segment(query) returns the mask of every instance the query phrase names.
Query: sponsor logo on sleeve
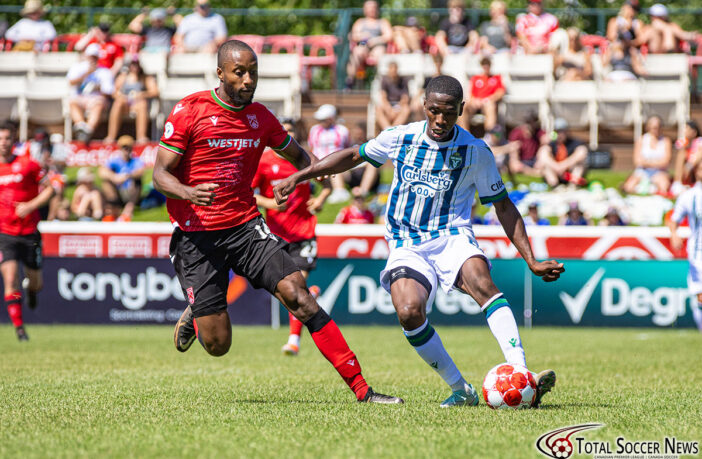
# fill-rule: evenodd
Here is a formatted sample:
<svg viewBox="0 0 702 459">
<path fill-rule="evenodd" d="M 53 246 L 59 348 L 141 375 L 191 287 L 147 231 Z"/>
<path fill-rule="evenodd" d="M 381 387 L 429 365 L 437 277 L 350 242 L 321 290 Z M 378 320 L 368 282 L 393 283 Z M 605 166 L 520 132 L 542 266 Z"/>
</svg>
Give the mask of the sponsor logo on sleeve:
<svg viewBox="0 0 702 459">
<path fill-rule="evenodd" d="M 164 136 L 167 140 L 168 139 L 174 134 L 174 127 L 172 123 L 171 122 L 167 122 L 164 127 Z"/>
</svg>

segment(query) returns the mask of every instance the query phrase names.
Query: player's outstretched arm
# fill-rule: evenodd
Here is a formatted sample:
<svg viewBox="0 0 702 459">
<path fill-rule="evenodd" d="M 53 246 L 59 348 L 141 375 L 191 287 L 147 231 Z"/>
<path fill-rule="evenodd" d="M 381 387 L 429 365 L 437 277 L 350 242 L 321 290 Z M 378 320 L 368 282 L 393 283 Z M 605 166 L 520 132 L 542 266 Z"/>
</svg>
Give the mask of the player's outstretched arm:
<svg viewBox="0 0 702 459">
<path fill-rule="evenodd" d="M 494 203 L 497 216 L 507 235 L 524 259 L 533 273 L 547 282 L 551 282 L 557 280 L 564 271 L 563 263 L 560 263 L 555 260 L 551 260 L 540 262 L 535 259 L 532 251 L 523 220 L 521 216 L 509 197 L 508 197 Z"/>
<path fill-rule="evenodd" d="M 363 159 L 360 154 L 358 145 L 335 152 L 295 173 L 275 186 L 274 193 L 276 200 L 279 204 L 287 201 L 288 197 L 299 183 L 313 178 L 341 173 L 352 168 L 361 163 Z"/>
<path fill-rule="evenodd" d="M 216 196 L 214 190 L 219 186 L 214 183 L 209 183 L 199 184 L 193 187 L 183 184 L 173 173 L 180 161 L 180 155 L 174 153 L 160 147 L 158 151 L 153 171 L 153 182 L 154 188 L 169 198 L 187 200 L 197 205 L 207 206 L 213 204 Z"/>
</svg>

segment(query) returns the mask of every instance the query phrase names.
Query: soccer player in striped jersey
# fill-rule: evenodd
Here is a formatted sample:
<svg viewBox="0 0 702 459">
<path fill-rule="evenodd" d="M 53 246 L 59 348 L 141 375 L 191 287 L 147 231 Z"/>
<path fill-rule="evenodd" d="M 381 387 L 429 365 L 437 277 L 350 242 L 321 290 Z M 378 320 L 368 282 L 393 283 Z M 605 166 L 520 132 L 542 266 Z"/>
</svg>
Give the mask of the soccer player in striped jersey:
<svg viewBox="0 0 702 459">
<path fill-rule="evenodd" d="M 507 301 L 492 281 L 489 261 L 477 245 L 470 222 L 472 204 L 476 189 L 482 204 L 493 203 L 501 224 L 533 273 L 548 282 L 557 280 L 564 270 L 563 264 L 553 260 L 539 262 L 534 258 L 521 216 L 507 195 L 492 153 L 485 143 L 455 124 L 464 106 L 461 84 L 450 76 L 439 76 L 430 80 L 425 92 L 424 108 L 426 121 L 390 128 L 363 145 L 341 150 L 294 174 L 274 188 L 278 203 L 283 202 L 299 182 L 315 177 L 344 172 L 365 160 L 378 168 L 389 158 L 395 166 L 394 177 L 386 212 L 386 236 L 391 250 L 386 267 L 381 273 L 381 284 L 390 292 L 400 323 L 409 342 L 417 352 L 450 386 L 452 393 L 440 406 L 447 407 L 478 404 L 478 395 L 472 385 L 467 383 L 444 347 L 439 336 L 426 319 L 426 306 L 431 304 L 439 284 L 446 292 L 457 289 L 473 297 L 481 308 L 507 362 L 526 366 L 525 356 L 515 319 Z M 555 372 L 547 370 L 535 375 L 538 390 L 533 406 L 538 406 L 543 395 L 555 386 Z"/>
<path fill-rule="evenodd" d="M 671 233 L 671 245 L 674 250 L 680 250 L 682 246 L 682 241 L 677 232 L 680 223 L 687 217 L 691 234 L 688 240 L 687 249 L 689 268 L 687 281 L 689 293 L 696 295 L 697 304 L 691 305 L 692 315 L 699 331 L 702 332 L 702 162 L 698 162 L 694 169 L 694 186 L 680 195 L 676 201 L 673 213 L 668 223 Z"/>
</svg>

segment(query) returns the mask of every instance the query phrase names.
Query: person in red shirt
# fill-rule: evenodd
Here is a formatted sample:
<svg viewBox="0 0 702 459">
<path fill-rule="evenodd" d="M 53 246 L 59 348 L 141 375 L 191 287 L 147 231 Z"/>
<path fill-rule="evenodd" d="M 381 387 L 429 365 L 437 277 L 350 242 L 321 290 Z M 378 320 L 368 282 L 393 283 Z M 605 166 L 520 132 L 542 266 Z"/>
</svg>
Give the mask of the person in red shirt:
<svg viewBox="0 0 702 459">
<path fill-rule="evenodd" d="M 367 208 L 363 194 L 356 190 L 353 190 L 353 199 L 350 204 L 340 210 L 335 220 L 335 223 L 340 224 L 370 224 L 374 223 L 375 217 L 371 211 Z"/>
<path fill-rule="evenodd" d="M 101 23 L 96 27 L 94 27 L 77 42 L 75 46 L 75 51 L 83 51 L 89 45 L 96 42 L 100 48 L 100 52 L 97 64 L 99 68 L 109 68 L 115 78 L 120 71 L 124 62 L 124 49 L 112 40 L 110 32 L 111 27 L 109 23 Z"/>
<path fill-rule="evenodd" d="M 23 342 L 29 339 L 24 327 L 22 316 L 22 297 L 19 274 L 19 264 L 23 264 L 25 274 L 28 280 L 27 288 L 28 306 L 33 310 L 36 306 L 36 296 L 42 285 L 41 269 L 42 261 L 41 236 L 37 229 L 40 218 L 38 209 L 48 203 L 55 191 L 53 186 L 47 186 L 40 192 L 40 184 L 43 180 L 44 173 L 40 165 L 29 155 L 17 155 L 13 154 L 16 131 L 14 125 L 7 123 L 0 125 L 0 267 L 4 288 L 4 296 L 9 316 L 15 328 L 18 339 Z"/>
<path fill-rule="evenodd" d="M 317 244 L 315 234 L 317 219 L 315 214 L 321 210 L 327 197 L 331 194 L 331 186 L 328 180 L 323 181 L 324 187 L 317 197 L 312 196 L 310 182 L 300 184 L 295 190 L 286 204 L 279 205 L 274 201 L 273 186 L 297 171 L 293 165 L 272 149 L 266 149 L 263 153 L 251 186 L 259 191 L 255 195 L 257 205 L 266 209 L 266 221 L 273 234 L 279 236 L 287 242 L 284 248 L 301 271 L 303 277 L 307 279 L 310 271 L 316 268 L 317 254 Z M 289 311 L 289 335 L 287 343 L 282 347 L 282 352 L 287 355 L 294 356 L 299 352 L 302 323 Z M 282 126 L 294 140 L 295 130 L 293 120 L 284 120 Z M 312 285 L 309 289 L 313 297 L 317 298 L 320 292 L 319 286 Z"/>
<path fill-rule="evenodd" d="M 174 339 L 177 350 L 187 352 L 196 336 L 209 355 L 220 356 L 228 352 L 231 344 L 231 322 L 228 314 L 226 297 L 230 270 L 247 279 L 254 288 L 265 288 L 306 325 L 315 344 L 352 390 L 358 401 L 376 403 L 403 403 L 402 399 L 377 393 L 370 388 L 363 377 L 360 364 L 335 323 L 310 294 L 304 278 L 290 255 L 282 248 L 284 241 L 272 233 L 258 211 L 251 184 L 263 150 L 271 146 L 299 169 L 310 164 L 310 155 L 290 137 L 270 111 L 261 104 L 252 102 L 258 79 L 258 63 L 256 54 L 245 42 L 230 39 L 218 48 L 217 73 L 220 83 L 215 90 L 195 92 L 181 100 L 172 110 L 165 124 L 153 171 L 153 186 L 167 197 L 167 210 L 175 227 L 170 246 L 171 259 L 188 303 L 175 328 Z"/>
<path fill-rule="evenodd" d="M 491 61 L 489 57 L 483 57 L 480 62 L 483 72 L 482 74 L 472 76 L 470 80 L 470 98 L 467 102 L 464 109 L 464 123 L 468 128 L 473 115 L 480 111 L 485 116 L 484 129 L 488 131 L 494 128 L 497 123 L 497 105 L 506 92 L 500 75 L 495 75 L 491 74 Z"/>
</svg>

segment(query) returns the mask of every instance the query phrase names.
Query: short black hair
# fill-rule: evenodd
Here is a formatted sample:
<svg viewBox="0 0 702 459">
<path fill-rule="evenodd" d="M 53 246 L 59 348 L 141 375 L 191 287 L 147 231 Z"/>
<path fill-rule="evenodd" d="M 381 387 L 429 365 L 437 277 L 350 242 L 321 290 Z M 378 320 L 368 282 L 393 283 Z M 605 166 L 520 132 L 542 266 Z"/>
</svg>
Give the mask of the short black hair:
<svg viewBox="0 0 702 459">
<path fill-rule="evenodd" d="M 451 76 L 444 75 L 440 75 L 431 79 L 427 85 L 425 92 L 425 96 L 428 98 L 430 94 L 445 94 L 451 96 L 459 103 L 463 101 L 463 90 L 459 81 Z"/>
<path fill-rule="evenodd" d="M 256 57 L 256 54 L 252 48 L 246 43 L 242 41 L 238 40 L 229 40 L 220 45 L 218 50 L 217 57 L 217 66 L 221 68 L 223 64 L 231 54 L 232 52 L 239 51 L 245 51 L 249 52 Z"/>
<path fill-rule="evenodd" d="M 13 141 L 16 138 L 17 128 L 16 124 L 10 121 L 4 121 L 0 123 L 0 130 L 6 130 L 10 132 L 10 136 Z"/>
</svg>

